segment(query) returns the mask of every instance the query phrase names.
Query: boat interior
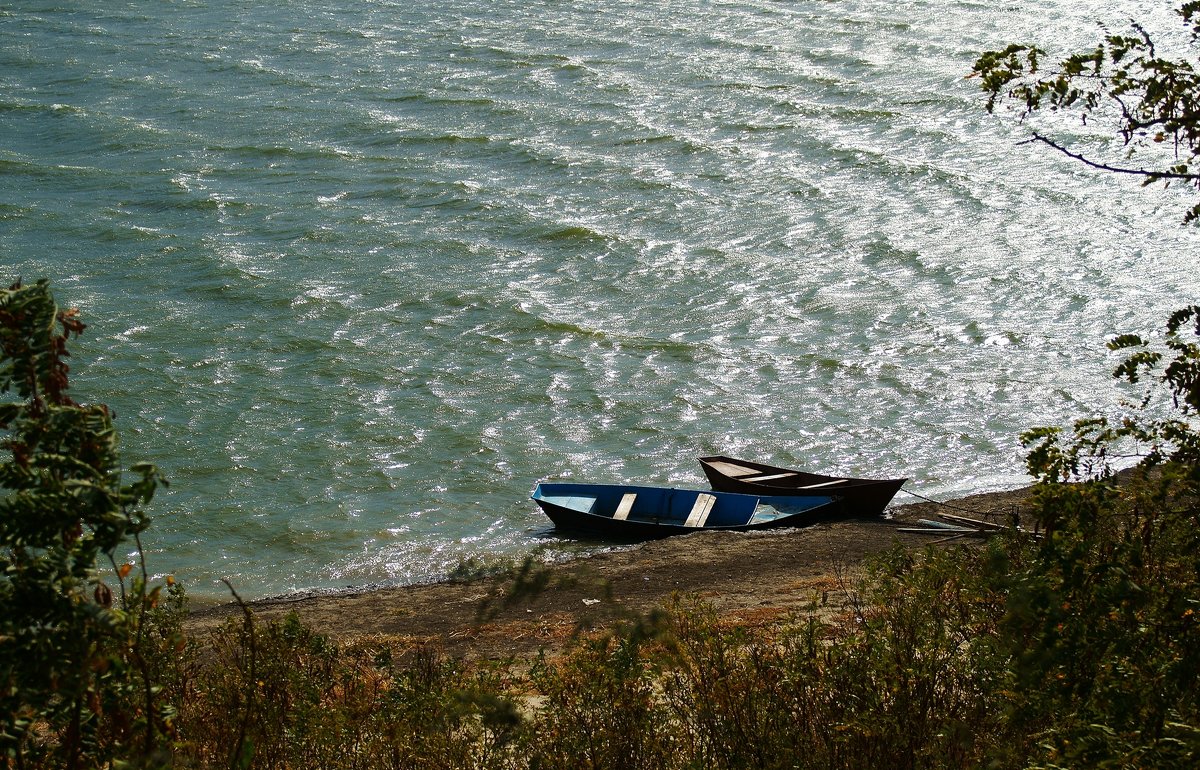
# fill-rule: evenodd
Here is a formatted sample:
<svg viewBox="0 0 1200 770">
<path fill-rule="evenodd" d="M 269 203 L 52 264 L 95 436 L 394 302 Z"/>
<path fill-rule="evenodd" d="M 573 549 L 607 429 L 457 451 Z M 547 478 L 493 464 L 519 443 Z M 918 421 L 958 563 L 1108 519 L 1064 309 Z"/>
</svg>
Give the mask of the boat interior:
<svg viewBox="0 0 1200 770">
<path fill-rule="evenodd" d="M 794 481 L 799 482 L 819 476 L 798 471 L 775 471 L 765 472 L 760 469 L 724 461 L 710 461 L 709 465 L 716 470 L 732 478 L 751 483 L 759 483 L 777 481 Z M 795 486 L 796 489 L 817 489 L 836 486 L 847 483 L 851 480 L 842 477 L 830 480 Z"/>
<path fill-rule="evenodd" d="M 553 488 L 544 490 L 540 496 L 545 502 L 587 514 L 623 521 L 656 523 L 693 528 L 738 526 L 768 522 L 795 514 L 798 510 L 783 510 L 776 506 L 783 503 L 783 499 L 761 500 L 755 496 L 735 495 L 719 495 L 696 490 L 644 487 L 633 488 L 615 486 L 611 488 Z M 814 507 L 829 499 L 813 498 L 802 504 L 805 508 Z"/>
</svg>

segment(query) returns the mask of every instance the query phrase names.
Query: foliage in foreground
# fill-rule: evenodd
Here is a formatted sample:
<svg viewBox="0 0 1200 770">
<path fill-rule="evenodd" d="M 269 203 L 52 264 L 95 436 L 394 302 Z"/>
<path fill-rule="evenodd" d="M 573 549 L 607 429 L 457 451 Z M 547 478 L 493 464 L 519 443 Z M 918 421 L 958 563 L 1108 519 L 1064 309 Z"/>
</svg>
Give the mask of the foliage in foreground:
<svg viewBox="0 0 1200 770">
<path fill-rule="evenodd" d="M 850 615 L 853 631 L 804 622 L 770 633 L 727 627 L 707 605 L 681 599 L 666 610 L 618 633 L 582 639 L 564 658 L 472 667 L 420 651 L 398 659 L 379 647 L 334 644 L 292 618 L 254 627 L 257 666 L 250 674 L 248 627 L 233 621 L 215 635 L 213 658 L 195 665 L 179 693 L 177 764 L 188 767 L 229 767 L 236 746 L 254 746 L 244 757 L 249 767 L 464 768 L 528 768 L 963 767 L 981 760 L 991 739 L 1002 734 L 1003 715 L 976 683 L 981 662 L 962 652 L 964 628 L 958 622 L 959 602 L 932 606 L 901 584 L 919 563 L 899 551 L 879 566 L 885 577 L 870 601 L 886 596 L 894 600 L 885 614 L 863 605 Z M 964 575 L 955 555 L 932 553 L 921 577 L 949 594 L 979 575 Z"/>
<path fill-rule="evenodd" d="M 0 395 L 16 399 L 0 401 L 0 491 L 0 709 L 0 755 L 17 768 L 42 762 L 47 766 L 72 768 L 99 765 L 137 746 L 136 753 L 146 758 L 158 753 L 171 716 L 159 699 L 155 662 L 148 659 L 147 619 L 159 596 L 147 587 L 144 565 L 116 565 L 116 551 L 131 538 L 135 541 L 148 523 L 140 507 L 151 500 L 159 478 L 151 465 L 134 466 L 135 482 L 123 484 L 111 416 L 106 406 L 79 404 L 68 395 L 67 340 L 85 329 L 74 312 L 59 310 L 44 280 L 32 286 L 15 285 L 0 292 Z M 115 595 L 96 570 L 100 558 L 112 566 L 119 593 Z"/>
<path fill-rule="evenodd" d="M 1200 758 L 1200 432 L 1195 424 L 1200 401 L 1200 305 L 1174 313 L 1168 324 L 1163 353 L 1136 336 L 1121 336 L 1109 344 L 1115 350 L 1137 349 L 1113 374 L 1136 384 L 1149 375 L 1164 387 L 1153 387 L 1119 420 L 1096 418 L 1077 421 L 1068 443 L 1055 428 L 1027 432 L 1030 470 L 1038 478 L 1037 509 L 1044 537 L 1030 549 L 1030 567 L 1007 577 L 1004 634 L 1015 641 L 1012 655 L 1018 698 L 1014 718 L 1030 725 L 1051 724 L 1040 743 L 1050 759 L 1064 758 L 1074 765 L 1109 762 L 1125 766 L 1193 766 Z M 1144 454 L 1128 485 L 1115 486 L 1110 457 L 1133 448 Z"/>
</svg>

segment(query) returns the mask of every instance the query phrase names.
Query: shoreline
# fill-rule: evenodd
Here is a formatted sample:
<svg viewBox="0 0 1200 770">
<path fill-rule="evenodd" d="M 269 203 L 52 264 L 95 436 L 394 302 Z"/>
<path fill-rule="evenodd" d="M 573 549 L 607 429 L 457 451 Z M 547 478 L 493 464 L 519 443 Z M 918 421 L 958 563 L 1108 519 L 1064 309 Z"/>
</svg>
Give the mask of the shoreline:
<svg viewBox="0 0 1200 770">
<path fill-rule="evenodd" d="M 802 529 L 736 533 L 698 532 L 547 564 L 529 562 L 503 574 L 394 587 L 376 586 L 291 594 L 246 602 L 258 619 L 278 620 L 294 611 L 311 628 L 342 642 L 372 641 L 399 648 L 432 646 L 453 657 L 501 659 L 562 651 L 578 633 L 600 630 L 651 611 L 678 596 L 695 596 L 711 604 L 727 623 L 765 626 L 800 610 L 833 616 L 844 610 L 844 598 L 865 559 L 895 546 L 920 547 L 931 542 L 929 535 L 899 532 L 898 527 L 948 508 L 998 522 L 1025 510 L 1031 486 L 981 493 L 943 502 L 904 503 L 888 509 L 888 517 L 827 521 Z M 198 635 L 208 634 L 241 613 L 237 603 L 230 602 L 194 609 L 184 625 Z"/>
</svg>

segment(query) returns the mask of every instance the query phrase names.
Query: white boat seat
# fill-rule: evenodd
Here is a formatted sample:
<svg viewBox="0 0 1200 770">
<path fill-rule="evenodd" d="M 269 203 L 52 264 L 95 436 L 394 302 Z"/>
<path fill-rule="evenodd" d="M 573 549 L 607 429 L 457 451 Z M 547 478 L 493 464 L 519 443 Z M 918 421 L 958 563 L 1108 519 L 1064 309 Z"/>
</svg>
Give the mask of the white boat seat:
<svg viewBox="0 0 1200 770">
<path fill-rule="evenodd" d="M 573 496 L 553 495 L 542 498 L 547 502 L 556 505 L 585 513 L 590 513 L 597 501 L 597 497 L 587 496 Z"/>
<path fill-rule="evenodd" d="M 703 527 L 716 501 L 716 496 L 710 494 L 700 493 L 697 497 L 695 502 L 685 522 L 685 526 L 690 527 Z"/>
<path fill-rule="evenodd" d="M 798 487 L 796 489 L 813 489 L 845 483 L 849 479 L 837 479 L 835 480 L 809 485 Z"/>
<path fill-rule="evenodd" d="M 773 480 L 792 477 L 799 475 L 797 472 L 784 472 L 782 473 L 745 477 L 740 480 L 751 482 L 760 482 Z"/>
<path fill-rule="evenodd" d="M 637 496 L 636 493 L 625 493 L 622 498 L 612 517 L 615 520 L 627 520 Z"/>
<path fill-rule="evenodd" d="M 710 463 L 711 467 L 731 477 L 736 478 L 752 475 L 761 472 L 756 469 L 721 461 L 715 461 Z"/>
</svg>

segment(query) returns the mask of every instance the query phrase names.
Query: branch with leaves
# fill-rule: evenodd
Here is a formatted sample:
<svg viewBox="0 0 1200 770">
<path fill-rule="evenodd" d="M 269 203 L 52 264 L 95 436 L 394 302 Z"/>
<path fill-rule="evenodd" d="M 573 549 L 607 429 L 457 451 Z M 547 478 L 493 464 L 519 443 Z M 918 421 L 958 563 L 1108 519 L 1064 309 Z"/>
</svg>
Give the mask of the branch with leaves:
<svg viewBox="0 0 1200 770">
<path fill-rule="evenodd" d="M 1132 351 L 1112 373 L 1115 378 L 1137 385 L 1145 376 L 1156 382 L 1133 407 L 1136 411 L 1116 423 L 1102 416 L 1075 421 L 1069 444 L 1063 445 L 1063 430 L 1056 427 L 1035 428 L 1021 435 L 1022 442 L 1029 450 L 1027 464 L 1031 475 L 1043 482 L 1056 482 L 1104 477 L 1112 474 L 1110 462 L 1115 459 L 1127 459 L 1130 455 L 1117 453 L 1116 447 L 1131 443 L 1142 449 L 1137 455 L 1143 468 L 1148 469 L 1168 464 L 1189 468 L 1200 467 L 1200 426 L 1192 425 L 1200 410 L 1200 305 L 1192 305 L 1177 311 L 1168 320 L 1162 345 L 1165 351 L 1154 349 L 1149 341 L 1136 334 L 1118 335 L 1107 344 L 1111 351 Z M 1165 398 L 1168 403 L 1153 403 Z"/>
<path fill-rule="evenodd" d="M 980 77 L 983 91 L 988 95 L 987 110 L 993 113 L 1003 102 L 1017 102 L 1023 122 L 1038 111 L 1076 114 L 1083 125 L 1095 119 L 1115 121 L 1114 132 L 1122 138 L 1128 157 L 1166 145 L 1168 153 L 1155 153 L 1163 165 L 1151 168 L 1126 166 L 1097 160 L 1038 130 L 1030 140 L 1043 143 L 1096 169 L 1142 177 L 1144 184 L 1185 182 L 1200 192 L 1200 68 L 1194 57 L 1174 59 L 1160 56 L 1151 34 L 1135 23 L 1129 35 L 1109 34 L 1093 49 L 1066 57 L 1053 69 L 1045 69 L 1046 50 L 1031 45 L 1012 45 L 1002 50 L 985 52 L 975 63 L 972 75 Z M 1192 54 L 1200 47 L 1200 2 L 1187 2 L 1176 12 L 1191 29 Z M 1200 203 L 1185 215 L 1185 223 L 1200 218 Z"/>
</svg>

